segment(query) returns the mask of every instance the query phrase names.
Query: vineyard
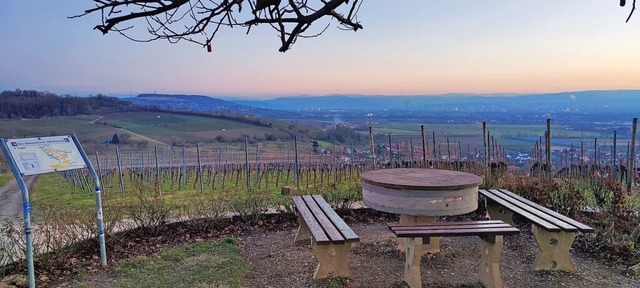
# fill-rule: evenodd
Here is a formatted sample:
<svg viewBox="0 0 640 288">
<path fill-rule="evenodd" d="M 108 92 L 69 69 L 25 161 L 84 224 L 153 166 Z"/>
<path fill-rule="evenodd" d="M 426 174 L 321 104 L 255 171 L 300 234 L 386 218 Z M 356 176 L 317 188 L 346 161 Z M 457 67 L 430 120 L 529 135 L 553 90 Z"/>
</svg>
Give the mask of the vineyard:
<svg viewBox="0 0 640 288">
<path fill-rule="evenodd" d="M 261 221 L 266 213 L 291 215 L 290 195 L 309 194 L 322 194 L 337 211 L 360 207 L 361 191 L 360 173 L 371 170 L 403 167 L 447 169 L 468 172 L 484 177 L 483 188 L 503 188 L 515 191 L 531 199 L 596 227 L 599 233 L 582 238 L 582 247 L 591 251 L 607 251 L 626 264 L 640 256 L 635 244 L 640 242 L 640 231 L 637 226 L 640 198 L 635 193 L 634 173 L 627 173 L 612 167 L 613 162 L 633 164 L 635 143 L 628 146 L 626 159 L 623 153 L 614 153 L 596 163 L 585 160 L 586 149 L 551 149 L 549 137 L 540 137 L 533 147 L 528 169 L 518 168 L 485 124 L 480 135 L 480 147 L 429 134 L 422 125 L 419 135 L 376 134 L 370 129 L 368 146 L 332 142 L 315 143 L 309 139 L 286 142 L 262 142 L 245 139 L 243 143 L 197 144 L 191 147 L 157 145 L 147 148 L 113 145 L 113 152 L 94 152 L 91 160 L 100 178 L 103 193 L 104 221 L 107 238 L 123 231 L 140 231 L 149 237 L 160 236 L 168 223 L 184 222 L 196 229 L 212 229 L 229 217 L 242 221 Z M 95 219 L 94 184 L 86 170 L 72 170 L 64 172 L 42 175 L 37 178 L 31 193 L 34 206 L 35 235 L 34 248 L 39 270 L 59 266 L 82 248 L 70 244 L 96 239 Z M 19 258 L 24 252 L 24 239 L 20 229 L 10 219 L 0 226 L 0 275 L 22 269 Z M 599 146 L 593 145 L 593 155 L 600 155 Z M 632 182 L 632 190 L 622 187 Z M 549 126 L 544 135 L 551 135 Z"/>
</svg>

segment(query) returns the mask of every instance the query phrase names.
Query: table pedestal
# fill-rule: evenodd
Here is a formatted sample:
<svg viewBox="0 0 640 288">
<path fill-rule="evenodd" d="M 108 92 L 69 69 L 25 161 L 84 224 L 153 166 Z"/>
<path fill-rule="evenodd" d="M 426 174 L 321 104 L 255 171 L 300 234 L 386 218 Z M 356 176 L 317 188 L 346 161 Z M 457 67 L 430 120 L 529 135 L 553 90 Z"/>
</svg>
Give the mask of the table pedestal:
<svg viewBox="0 0 640 288">
<path fill-rule="evenodd" d="M 422 244 L 416 244 L 422 246 L 422 255 L 429 253 L 436 253 L 440 252 L 440 237 L 430 237 L 427 239 L 423 239 Z M 399 225 L 400 224 L 429 223 L 434 223 L 437 219 L 436 217 L 428 216 L 418 216 L 404 215 L 400 215 Z M 397 238 L 398 244 L 398 250 L 405 251 L 406 241 L 410 238 Z M 413 251 L 419 251 L 418 249 Z"/>
</svg>

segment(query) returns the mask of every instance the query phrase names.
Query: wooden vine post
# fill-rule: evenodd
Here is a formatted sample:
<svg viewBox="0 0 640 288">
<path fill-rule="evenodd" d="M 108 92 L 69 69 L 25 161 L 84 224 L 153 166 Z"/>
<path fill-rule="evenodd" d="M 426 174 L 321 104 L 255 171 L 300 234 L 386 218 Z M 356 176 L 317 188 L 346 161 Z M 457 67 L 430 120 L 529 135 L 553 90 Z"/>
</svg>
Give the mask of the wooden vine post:
<svg viewBox="0 0 640 288">
<path fill-rule="evenodd" d="M 374 171 L 376 168 L 376 150 L 375 152 L 374 138 L 373 129 L 370 125 L 369 129 L 370 141 L 371 150 L 372 168 Z"/>
<path fill-rule="evenodd" d="M 118 173 L 121 191 L 121 194 L 124 195 L 125 193 L 125 188 L 123 180 L 121 164 L 121 159 L 119 151 L 118 146 L 116 146 L 116 153 Z"/>
<path fill-rule="evenodd" d="M 552 164 L 551 159 L 551 120 L 552 119 L 548 118 L 546 124 L 546 141 L 545 145 L 546 159 L 546 165 L 547 163 L 546 169 L 546 173 L 547 179 L 551 179 L 551 168 Z"/>
<path fill-rule="evenodd" d="M 421 129 L 422 145 L 423 158 L 424 168 L 427 168 L 427 143 L 425 133 L 425 126 L 423 125 L 421 125 Z"/>
<path fill-rule="evenodd" d="M 294 144 L 295 164 L 295 168 L 294 166 L 295 171 L 296 185 L 297 191 L 300 191 L 300 175 L 299 166 L 298 151 L 297 136 L 295 136 L 294 139 Z"/>
<path fill-rule="evenodd" d="M 632 131 L 630 148 L 629 157 L 629 168 L 628 170 L 630 174 L 628 178 L 627 179 L 627 191 L 630 191 L 633 183 L 635 179 L 636 170 L 635 167 L 635 146 L 637 134 L 637 125 L 638 119 L 633 117 Z"/>
</svg>

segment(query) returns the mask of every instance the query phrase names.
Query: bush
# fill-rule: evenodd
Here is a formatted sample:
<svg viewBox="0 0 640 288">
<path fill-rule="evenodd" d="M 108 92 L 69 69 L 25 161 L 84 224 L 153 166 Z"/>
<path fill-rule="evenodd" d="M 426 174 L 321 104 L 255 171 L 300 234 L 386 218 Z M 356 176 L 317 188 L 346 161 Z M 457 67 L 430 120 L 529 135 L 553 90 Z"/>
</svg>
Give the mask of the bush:
<svg viewBox="0 0 640 288">
<path fill-rule="evenodd" d="M 175 211 L 176 205 L 168 203 L 163 197 L 154 191 L 155 189 L 141 181 L 136 183 L 136 190 L 134 190 L 136 201 L 127 205 L 126 209 L 135 227 L 141 228 L 144 231 L 151 236 L 157 236 L 162 232 L 169 219 L 171 211 Z"/>
</svg>

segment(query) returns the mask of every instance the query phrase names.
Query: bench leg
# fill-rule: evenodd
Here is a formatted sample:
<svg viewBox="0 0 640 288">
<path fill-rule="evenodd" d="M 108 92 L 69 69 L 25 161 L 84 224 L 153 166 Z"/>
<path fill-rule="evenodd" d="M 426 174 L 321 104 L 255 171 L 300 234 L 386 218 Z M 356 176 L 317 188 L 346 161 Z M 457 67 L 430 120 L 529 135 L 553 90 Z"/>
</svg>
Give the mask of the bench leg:
<svg viewBox="0 0 640 288">
<path fill-rule="evenodd" d="M 503 287 L 502 283 L 499 263 L 501 256 L 503 244 L 503 235 L 496 235 L 494 236 L 487 236 L 481 237 L 481 245 L 480 245 L 482 257 L 481 258 L 481 263 L 478 275 L 479 275 L 480 281 L 486 288 L 499 288 Z"/>
<path fill-rule="evenodd" d="M 406 238 L 406 242 L 405 257 L 406 257 L 404 271 L 404 281 L 412 288 L 421 288 L 422 286 L 421 274 L 420 269 L 423 245 L 422 244 L 422 238 Z"/>
<path fill-rule="evenodd" d="M 311 234 L 309 229 L 307 225 L 300 215 L 298 215 L 298 219 L 299 227 L 297 231 L 294 239 L 294 243 L 300 240 L 304 240 L 309 239 L 311 238 Z"/>
<path fill-rule="evenodd" d="M 510 212 L 512 211 L 506 209 L 500 205 L 494 202 L 487 199 L 487 211 L 489 215 L 489 218 L 493 220 L 500 220 L 512 226 L 515 226 L 512 217 L 513 219 L 513 212 Z"/>
<path fill-rule="evenodd" d="M 400 215 L 399 224 L 404 224 L 427 223 L 433 223 L 437 222 L 437 217 L 423 216 Z M 431 237 L 421 241 L 422 249 L 421 253 L 425 254 L 430 253 L 436 253 L 440 252 L 440 237 Z M 410 238 L 398 238 L 398 250 L 405 251 L 406 242 Z"/>
<path fill-rule="evenodd" d="M 318 261 L 318 265 L 314 274 L 314 279 L 319 279 L 326 278 L 331 276 L 338 277 L 351 278 L 351 273 L 348 264 L 348 257 L 351 243 L 320 245 L 319 245 L 314 242 L 312 244 L 312 250 Z"/>
<path fill-rule="evenodd" d="M 550 232 L 541 228 L 536 225 L 532 225 L 532 231 L 540 251 L 535 262 L 534 270 L 557 270 L 571 272 L 576 272 L 575 266 L 571 258 L 569 251 L 576 235 L 576 232 Z"/>
</svg>

